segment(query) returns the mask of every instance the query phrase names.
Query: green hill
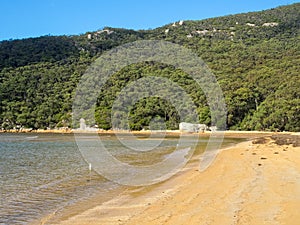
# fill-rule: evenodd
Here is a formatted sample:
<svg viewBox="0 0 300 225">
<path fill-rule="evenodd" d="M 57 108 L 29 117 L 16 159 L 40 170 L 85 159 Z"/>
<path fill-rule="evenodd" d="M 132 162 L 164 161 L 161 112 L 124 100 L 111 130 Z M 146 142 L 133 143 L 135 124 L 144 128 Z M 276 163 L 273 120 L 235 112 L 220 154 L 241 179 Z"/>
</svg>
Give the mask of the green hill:
<svg viewBox="0 0 300 225">
<path fill-rule="evenodd" d="M 37 38 L 4 41 L 0 42 L 0 128 L 9 129 L 14 127 L 41 128 L 48 128 L 71 126 L 72 103 L 76 86 L 89 65 L 105 51 L 120 45 L 138 40 L 164 40 L 179 44 L 192 50 L 200 56 L 216 76 L 225 96 L 228 110 L 227 125 L 228 129 L 255 130 L 300 131 L 300 46 L 299 42 L 300 16 L 300 3 L 268 10 L 220 17 L 197 21 L 185 21 L 167 25 L 151 30 L 142 30 L 138 31 L 107 27 L 101 30 L 76 36 L 45 36 Z M 204 95 L 200 88 L 194 85 L 189 77 L 184 73 L 169 66 L 151 62 L 146 62 L 126 67 L 111 77 L 99 95 L 96 114 L 97 123 L 100 128 L 111 129 L 110 112 L 113 101 L 120 91 L 130 81 L 141 78 L 142 74 L 147 74 L 166 77 L 176 82 L 186 90 L 192 97 L 197 107 L 200 122 L 211 125 L 209 108 Z M 157 117 L 165 119 L 168 128 L 174 129 L 178 128 L 179 116 L 169 103 L 162 99 L 153 97 L 142 100 L 135 104 L 130 112 L 130 129 L 147 129 L 151 120 Z"/>
</svg>

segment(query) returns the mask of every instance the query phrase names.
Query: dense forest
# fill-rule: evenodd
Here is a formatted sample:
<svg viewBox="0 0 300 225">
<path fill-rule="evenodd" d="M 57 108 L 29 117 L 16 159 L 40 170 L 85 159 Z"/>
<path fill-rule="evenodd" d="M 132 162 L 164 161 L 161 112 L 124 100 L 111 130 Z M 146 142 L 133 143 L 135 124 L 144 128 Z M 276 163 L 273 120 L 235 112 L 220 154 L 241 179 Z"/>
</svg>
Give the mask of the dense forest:
<svg viewBox="0 0 300 225">
<path fill-rule="evenodd" d="M 47 36 L 17 40 L 0 41 L 0 129 L 26 128 L 39 129 L 48 129 L 64 127 L 72 127 L 72 106 L 76 87 L 89 65 L 106 51 L 123 44 L 141 40 L 163 40 L 181 45 L 188 48 L 201 57 L 215 75 L 222 89 L 227 106 L 227 129 L 242 130 L 300 131 L 300 38 L 299 34 L 300 26 L 300 3 L 268 10 L 220 17 L 197 21 L 180 21 L 150 30 L 132 30 L 106 27 L 100 30 L 79 35 L 69 36 Z M 196 106 L 200 122 L 210 126 L 217 124 L 212 124 L 210 112 L 207 101 L 200 87 L 194 84 L 192 79 L 182 71 L 172 67 L 153 62 L 145 62 L 128 66 L 117 72 L 109 79 L 100 92 L 97 101 L 95 115 L 97 126 L 103 129 L 111 129 L 111 110 L 114 101 L 122 89 L 129 83 L 144 76 L 160 76 L 171 80 L 183 88 L 192 98 Z M 156 118 L 164 120 L 168 129 L 177 129 L 180 118 L 175 108 L 167 100 L 157 97 L 149 97 L 140 100 L 133 105 L 129 113 L 129 129 L 137 130 L 148 129 L 151 122 Z"/>
</svg>

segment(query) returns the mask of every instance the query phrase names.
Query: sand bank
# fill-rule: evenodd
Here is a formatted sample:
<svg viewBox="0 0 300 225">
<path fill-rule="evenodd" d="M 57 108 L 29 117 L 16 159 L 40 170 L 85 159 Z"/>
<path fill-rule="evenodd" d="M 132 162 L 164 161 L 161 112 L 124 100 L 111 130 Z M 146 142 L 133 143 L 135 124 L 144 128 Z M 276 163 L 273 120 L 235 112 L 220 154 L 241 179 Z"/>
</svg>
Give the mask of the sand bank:
<svg viewBox="0 0 300 225">
<path fill-rule="evenodd" d="M 65 219 L 59 224 L 97 224 L 101 225 L 110 224 L 141 224 L 145 225 L 150 224 L 196 224 L 254 224 L 299 224 L 300 218 L 300 148 L 296 139 L 299 135 L 293 138 L 289 135 L 281 139 L 295 140 L 288 145 L 279 138 L 275 140 L 267 137 L 241 143 L 231 148 L 222 151 L 211 166 L 203 172 L 198 172 L 198 163 L 189 164 L 186 169 L 167 181 L 153 186 L 129 190 L 114 199 L 103 204 L 84 211 L 77 215 Z"/>
</svg>

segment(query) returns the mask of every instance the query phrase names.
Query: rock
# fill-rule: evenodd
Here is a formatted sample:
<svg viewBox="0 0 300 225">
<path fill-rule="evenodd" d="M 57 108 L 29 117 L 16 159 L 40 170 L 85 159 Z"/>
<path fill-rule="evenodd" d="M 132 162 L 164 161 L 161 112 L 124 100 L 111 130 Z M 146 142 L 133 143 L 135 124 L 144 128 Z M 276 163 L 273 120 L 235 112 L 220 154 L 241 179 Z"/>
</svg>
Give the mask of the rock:
<svg viewBox="0 0 300 225">
<path fill-rule="evenodd" d="M 261 26 L 263 26 L 271 27 L 278 26 L 278 23 L 274 22 L 270 22 L 272 23 L 265 23 Z"/>
<path fill-rule="evenodd" d="M 179 130 L 183 132 L 201 132 L 199 131 L 203 132 L 208 129 L 207 125 L 203 124 L 195 124 L 191 123 L 181 122 L 179 125 Z"/>
<path fill-rule="evenodd" d="M 255 27 L 255 24 L 250 23 L 246 23 L 247 26 Z"/>
<path fill-rule="evenodd" d="M 80 130 L 85 130 L 86 128 L 85 120 L 82 118 L 80 120 Z"/>
</svg>

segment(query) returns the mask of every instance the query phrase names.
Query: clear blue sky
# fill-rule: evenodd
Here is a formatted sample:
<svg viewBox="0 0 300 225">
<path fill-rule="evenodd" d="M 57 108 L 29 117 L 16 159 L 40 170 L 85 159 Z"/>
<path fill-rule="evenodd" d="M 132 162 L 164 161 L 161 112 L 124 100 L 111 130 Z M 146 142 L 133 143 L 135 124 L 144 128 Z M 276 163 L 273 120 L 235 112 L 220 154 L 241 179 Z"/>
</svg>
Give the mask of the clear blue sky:
<svg viewBox="0 0 300 225">
<path fill-rule="evenodd" d="M 78 34 L 97 30 L 106 26 L 136 29 L 144 29 L 155 28 L 179 20 L 198 20 L 213 17 L 244 12 L 255 11 L 272 8 L 297 2 L 293 0 L 209 0 L 205 1 L 197 0 L 149 0 L 145 1 L 141 0 L 76 0 L 1 0 L 0 7 L 0 40 L 11 39 L 16 39 L 46 35 Z"/>
</svg>

